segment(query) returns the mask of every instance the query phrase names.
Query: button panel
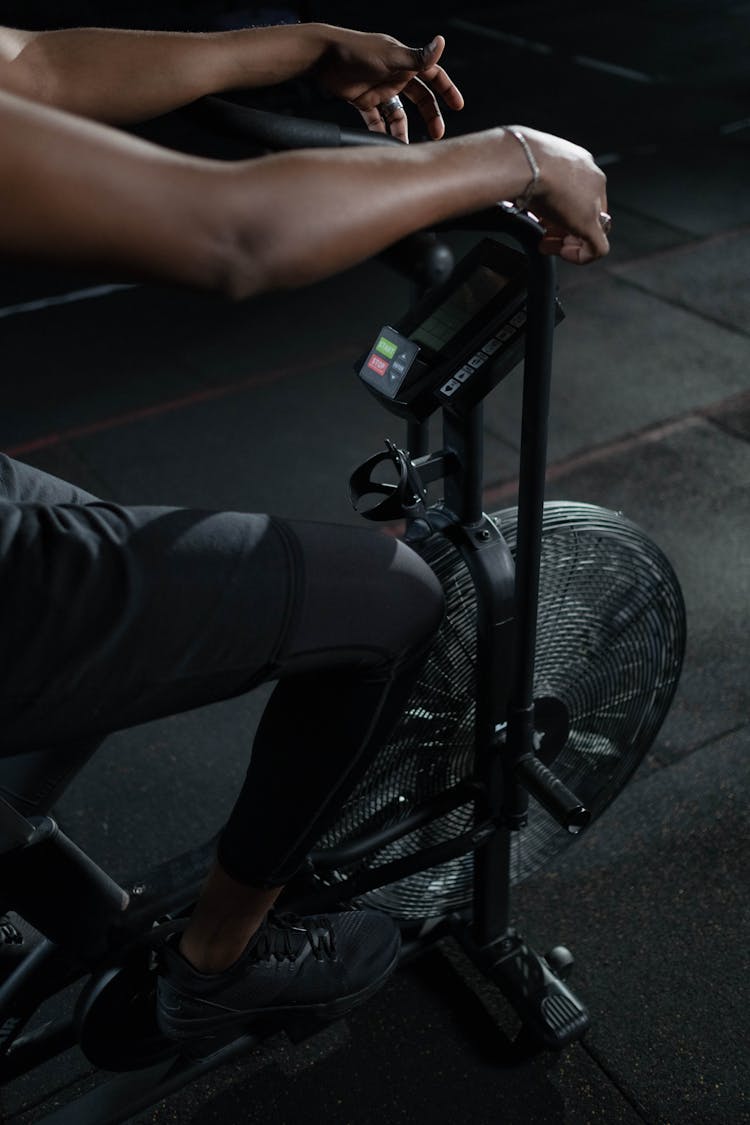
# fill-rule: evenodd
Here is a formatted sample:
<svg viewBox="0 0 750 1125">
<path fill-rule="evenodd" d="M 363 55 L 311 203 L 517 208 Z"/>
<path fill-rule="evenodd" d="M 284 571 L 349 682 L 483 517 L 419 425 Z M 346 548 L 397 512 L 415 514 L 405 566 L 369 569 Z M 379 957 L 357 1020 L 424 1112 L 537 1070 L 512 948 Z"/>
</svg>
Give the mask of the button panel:
<svg viewBox="0 0 750 1125">
<path fill-rule="evenodd" d="M 452 397 L 458 389 L 483 367 L 485 363 L 507 343 L 516 336 L 519 330 L 526 322 L 526 312 L 522 308 L 508 322 L 483 344 L 481 349 L 467 359 L 463 366 L 456 371 L 453 376 L 440 387 L 439 394 L 446 399 Z"/>
<path fill-rule="evenodd" d="M 389 326 L 383 326 L 360 371 L 360 375 L 372 386 L 388 397 L 395 398 L 419 352 L 418 346 Z"/>
</svg>

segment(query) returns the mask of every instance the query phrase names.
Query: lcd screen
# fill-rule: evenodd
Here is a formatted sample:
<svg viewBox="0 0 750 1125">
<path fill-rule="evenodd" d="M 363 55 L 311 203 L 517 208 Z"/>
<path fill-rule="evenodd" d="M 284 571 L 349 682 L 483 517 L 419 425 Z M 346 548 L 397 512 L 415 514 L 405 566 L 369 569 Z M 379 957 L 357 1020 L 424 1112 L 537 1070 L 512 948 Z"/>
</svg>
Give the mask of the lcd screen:
<svg viewBox="0 0 750 1125">
<path fill-rule="evenodd" d="M 408 334 L 415 343 L 437 354 L 483 309 L 505 288 L 510 279 L 485 266 L 480 266 L 456 289 L 419 325 Z"/>
</svg>

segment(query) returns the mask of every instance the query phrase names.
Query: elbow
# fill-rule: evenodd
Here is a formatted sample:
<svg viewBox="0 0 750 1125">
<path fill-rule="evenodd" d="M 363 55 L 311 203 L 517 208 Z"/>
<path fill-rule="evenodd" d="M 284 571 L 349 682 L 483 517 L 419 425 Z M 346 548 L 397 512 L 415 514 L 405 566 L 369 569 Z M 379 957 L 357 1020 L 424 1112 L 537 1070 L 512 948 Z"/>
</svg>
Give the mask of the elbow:
<svg viewBox="0 0 750 1125">
<path fill-rule="evenodd" d="M 236 302 L 243 301 L 271 287 L 269 265 L 263 252 L 257 248 L 262 239 L 253 236 L 258 223 L 248 227 L 247 218 L 236 204 L 231 167 L 187 159 L 172 183 L 173 191 L 166 202 L 162 199 L 158 213 L 171 215 L 174 221 L 161 230 L 168 236 L 165 251 L 168 272 L 173 282 Z"/>
<path fill-rule="evenodd" d="M 265 232 L 249 245 L 234 246 L 231 252 L 225 255 L 223 266 L 217 275 L 219 291 L 231 300 L 237 302 L 265 292 L 291 290 L 305 287 L 314 283 L 327 274 L 316 258 L 291 249 L 282 238 L 268 237 Z"/>
<path fill-rule="evenodd" d="M 235 246 L 222 245 L 214 257 L 213 263 L 206 275 L 207 284 L 203 286 L 234 303 L 240 303 L 273 287 L 268 272 L 259 258 L 242 252 Z"/>
<path fill-rule="evenodd" d="M 267 291 L 290 288 L 292 286 L 278 260 L 278 255 L 275 251 L 275 240 L 245 229 L 239 233 L 234 230 L 218 238 L 209 270 L 210 281 L 209 286 L 213 291 L 235 303 L 243 301 Z"/>
<path fill-rule="evenodd" d="M 200 183 L 191 183 L 191 198 L 198 201 L 199 214 L 191 225 L 194 252 L 187 255 L 185 268 L 198 270 L 197 284 L 236 303 L 267 291 L 294 288 L 315 279 L 315 270 L 307 271 L 303 268 L 304 257 L 289 238 L 272 193 L 254 191 L 253 181 L 248 184 L 242 175 L 242 167 L 221 165 L 210 169 L 210 180 L 203 174 Z M 209 172 L 202 166 L 201 173 Z"/>
</svg>

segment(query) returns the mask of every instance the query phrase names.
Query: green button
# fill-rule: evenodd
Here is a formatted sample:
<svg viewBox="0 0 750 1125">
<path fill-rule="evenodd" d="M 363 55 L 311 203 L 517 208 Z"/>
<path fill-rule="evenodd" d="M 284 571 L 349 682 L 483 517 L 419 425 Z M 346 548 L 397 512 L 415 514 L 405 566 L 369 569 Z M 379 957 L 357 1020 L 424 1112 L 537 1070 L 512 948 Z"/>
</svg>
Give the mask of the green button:
<svg viewBox="0 0 750 1125">
<path fill-rule="evenodd" d="M 398 350 L 398 345 L 395 343 L 382 336 L 381 336 L 377 342 L 375 350 L 390 359 L 392 359 Z"/>
</svg>

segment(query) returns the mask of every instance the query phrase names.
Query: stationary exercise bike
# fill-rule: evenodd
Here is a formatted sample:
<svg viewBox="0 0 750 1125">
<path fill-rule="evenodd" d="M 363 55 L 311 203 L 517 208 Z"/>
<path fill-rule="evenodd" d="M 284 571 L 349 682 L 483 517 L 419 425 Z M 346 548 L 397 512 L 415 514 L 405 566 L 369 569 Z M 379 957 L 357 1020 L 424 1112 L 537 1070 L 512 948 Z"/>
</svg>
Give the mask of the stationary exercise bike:
<svg viewBox="0 0 750 1125">
<path fill-rule="evenodd" d="M 446 594 L 446 618 L 398 726 L 284 895 L 284 906 L 305 914 L 347 905 L 376 907 L 392 915 L 402 927 L 404 956 L 413 956 L 449 933 L 512 1003 L 527 1044 L 556 1051 L 585 1034 L 589 1014 L 567 983 L 573 957 L 560 945 L 540 956 L 510 924 L 510 889 L 568 846 L 620 791 L 654 740 L 676 690 L 685 646 L 684 605 L 672 567 L 648 537 L 619 513 L 581 503 L 543 503 L 552 336 L 562 311 L 556 299 L 554 260 L 539 254 L 540 224 L 507 204 L 452 222 L 451 229 L 486 233 L 456 265 L 439 232 L 414 236 L 385 257 L 419 284 L 420 297 L 402 317 L 377 329 L 356 367 L 365 389 L 407 426 L 403 445 L 390 440 L 351 475 L 352 502 L 367 518 L 392 523 L 435 570 Z M 96 1067 L 123 1072 L 43 1121 L 81 1125 L 123 1120 L 260 1040 L 250 1027 L 228 1042 L 210 1042 L 182 1055 L 159 1035 L 154 1019 L 155 951 L 179 918 L 190 911 L 212 856 L 213 841 L 119 885 L 73 844 L 50 817 L 28 819 L 0 799 L 0 889 L 12 913 L 3 933 L 6 971 L 0 987 L 0 1079 L 25 1073 L 76 1043 Z M 524 383 L 518 507 L 485 515 L 482 503 L 482 403 L 524 359 Z M 213 126 L 276 148 L 347 143 L 394 143 L 387 138 L 271 115 L 207 98 L 196 110 Z M 31 1018 L 46 998 L 83 978 L 75 1010 L 36 1028 Z M 429 419 L 442 415 L 441 448 L 429 453 Z M 286 1029 L 294 1039 L 312 1032 L 311 1022 L 290 1021 Z M 428 488 L 443 480 L 437 500 L 428 502 Z"/>
</svg>

